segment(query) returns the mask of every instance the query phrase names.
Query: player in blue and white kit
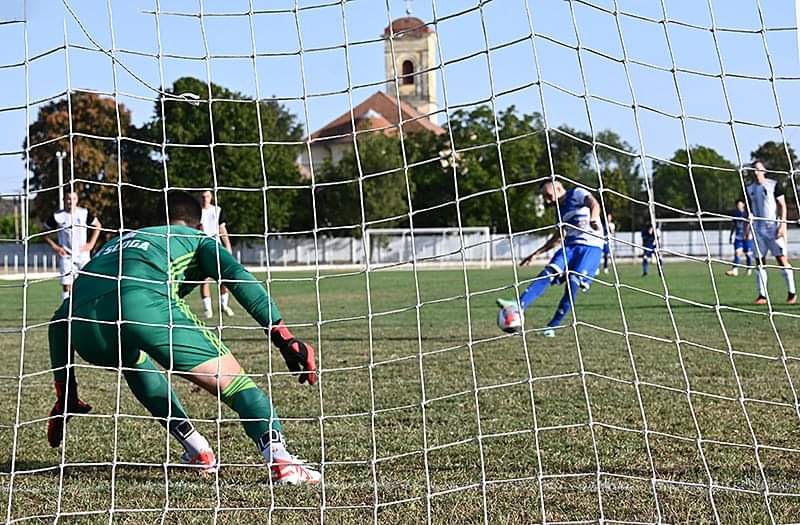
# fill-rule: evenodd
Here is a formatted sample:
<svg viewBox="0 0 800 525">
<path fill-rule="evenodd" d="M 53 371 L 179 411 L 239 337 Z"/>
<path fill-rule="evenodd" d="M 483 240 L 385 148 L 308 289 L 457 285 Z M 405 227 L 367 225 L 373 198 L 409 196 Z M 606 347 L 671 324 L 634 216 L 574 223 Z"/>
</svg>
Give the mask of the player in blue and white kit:
<svg viewBox="0 0 800 525">
<path fill-rule="evenodd" d="M 746 258 L 746 262 L 748 267 L 747 274 L 751 275 L 752 257 L 752 234 L 749 227 L 748 220 L 749 216 L 743 200 L 740 199 L 736 201 L 736 209 L 733 213 L 732 225 L 730 235 L 730 241 L 734 246 L 734 252 L 733 267 L 725 273 L 729 276 L 738 276 L 738 265 L 743 254 Z"/>
<path fill-rule="evenodd" d="M 655 255 L 658 257 L 658 262 L 661 263 L 661 258 L 656 253 L 656 243 L 657 231 L 649 221 L 642 227 L 641 234 L 643 251 L 642 258 L 642 276 L 644 277 L 648 275 L 648 270 L 651 258 Z"/>
<path fill-rule="evenodd" d="M 520 296 L 518 301 L 497 299 L 497 305 L 501 308 L 518 305 L 523 310 L 532 304 L 549 286 L 567 283 L 566 289 L 554 315 L 542 335 L 552 338 L 555 334 L 554 328 L 558 326 L 570 310 L 579 289 L 588 289 L 594 276 L 598 273 L 602 257 L 602 250 L 604 242 L 600 220 L 600 206 L 597 200 L 585 189 L 578 187 L 568 190 L 558 181 L 547 181 L 541 185 L 540 189 L 546 205 L 552 207 L 558 203 L 559 224 L 563 224 L 562 230 L 556 232 L 541 246 L 521 261 L 520 266 L 528 265 L 534 257 L 562 244 L 546 266 Z"/>
</svg>

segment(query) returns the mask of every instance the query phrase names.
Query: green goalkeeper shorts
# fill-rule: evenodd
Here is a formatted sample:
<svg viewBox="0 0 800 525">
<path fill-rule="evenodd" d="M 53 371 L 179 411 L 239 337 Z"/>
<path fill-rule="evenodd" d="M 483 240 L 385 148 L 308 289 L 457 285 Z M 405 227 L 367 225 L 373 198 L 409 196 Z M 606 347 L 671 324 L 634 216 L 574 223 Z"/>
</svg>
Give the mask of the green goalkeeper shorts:
<svg viewBox="0 0 800 525">
<path fill-rule="evenodd" d="M 146 352 L 165 369 L 183 372 L 190 371 L 199 365 L 230 352 L 213 329 L 206 327 L 190 310 L 182 299 L 171 299 L 148 288 L 124 288 L 119 300 L 117 293 L 108 293 L 73 306 L 72 315 L 71 334 L 67 323 L 57 322 L 52 327 L 63 332 L 55 340 L 71 341 L 71 345 L 83 359 L 94 365 L 110 367 L 131 366 L 139 360 L 140 350 Z M 53 321 L 67 319 L 69 311 L 69 301 L 65 301 L 53 317 Z M 121 302 L 122 315 L 119 314 Z"/>
</svg>

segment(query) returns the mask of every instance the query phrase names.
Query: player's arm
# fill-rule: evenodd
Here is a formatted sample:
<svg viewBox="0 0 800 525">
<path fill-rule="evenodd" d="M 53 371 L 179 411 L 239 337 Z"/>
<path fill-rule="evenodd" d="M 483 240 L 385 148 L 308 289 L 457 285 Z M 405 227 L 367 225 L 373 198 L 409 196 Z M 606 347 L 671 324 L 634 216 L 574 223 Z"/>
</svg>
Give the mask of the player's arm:
<svg viewBox="0 0 800 525">
<path fill-rule="evenodd" d="M 602 231 L 602 225 L 600 221 L 600 217 L 601 207 L 599 203 L 596 198 L 589 193 L 584 200 L 584 206 L 588 207 L 590 211 L 590 224 L 591 228 L 595 231 Z"/>
<path fill-rule="evenodd" d="M 51 237 L 52 234 L 48 234 L 44 236 L 45 243 L 46 242 L 56 254 L 62 257 L 68 255 L 67 251 L 55 241 Z M 43 224 L 44 228 L 51 231 L 59 229 L 59 225 L 56 221 L 55 218 L 52 214 Z"/>
<path fill-rule="evenodd" d="M 223 245 L 228 251 L 232 253 L 232 249 L 228 231 L 225 223 L 221 223 L 219 226 L 219 236 L 221 241 Z"/>
<path fill-rule="evenodd" d="M 786 236 L 786 232 L 787 226 L 786 222 L 787 218 L 787 207 L 783 187 L 780 183 L 776 183 L 774 190 L 774 194 L 776 202 L 776 211 L 777 219 L 779 222 L 776 234 L 776 239 L 781 238 Z"/>
<path fill-rule="evenodd" d="M 229 233 L 227 229 L 227 223 L 225 215 L 224 210 L 220 208 L 218 220 L 218 232 L 220 239 L 222 243 L 229 252 L 233 253 L 229 236 Z"/>
<path fill-rule="evenodd" d="M 87 222 L 91 230 L 91 234 L 89 239 L 87 243 L 82 247 L 82 251 L 87 252 L 91 252 L 94 248 L 99 237 L 102 225 L 98 218 L 95 216 L 89 215 Z"/>
<path fill-rule="evenodd" d="M 559 229 L 553 234 L 538 248 L 532 252 L 519 263 L 520 266 L 525 266 L 529 264 L 535 257 L 543 253 L 547 252 L 556 246 L 561 242 L 562 233 Z"/>
<path fill-rule="evenodd" d="M 197 260 L 204 277 L 225 281 L 228 288 L 240 304 L 259 324 L 267 330 L 274 345 L 278 348 L 291 371 L 298 373 L 300 382 L 316 383 L 316 369 L 314 348 L 297 339 L 283 322 L 280 311 L 261 283 L 234 258 L 230 252 L 219 248 L 217 243 L 212 238 L 203 238 L 197 250 Z"/>
</svg>

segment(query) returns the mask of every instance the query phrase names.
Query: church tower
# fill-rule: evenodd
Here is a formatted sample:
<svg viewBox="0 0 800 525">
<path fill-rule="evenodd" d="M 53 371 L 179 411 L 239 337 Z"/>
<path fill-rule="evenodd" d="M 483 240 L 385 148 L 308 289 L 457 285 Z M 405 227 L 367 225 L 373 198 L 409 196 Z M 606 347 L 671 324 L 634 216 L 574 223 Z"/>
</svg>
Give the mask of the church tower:
<svg viewBox="0 0 800 525">
<path fill-rule="evenodd" d="M 435 123 L 437 119 L 437 115 L 430 115 L 438 109 L 436 94 L 436 66 L 437 38 L 436 33 L 420 19 L 412 16 L 395 19 L 384 31 L 385 47 L 385 65 L 387 82 L 385 92 L 392 98 L 397 97 L 398 87 L 400 100 L 409 104 L 420 113 L 429 115 L 428 119 Z M 393 82 L 396 74 L 399 83 Z"/>
</svg>

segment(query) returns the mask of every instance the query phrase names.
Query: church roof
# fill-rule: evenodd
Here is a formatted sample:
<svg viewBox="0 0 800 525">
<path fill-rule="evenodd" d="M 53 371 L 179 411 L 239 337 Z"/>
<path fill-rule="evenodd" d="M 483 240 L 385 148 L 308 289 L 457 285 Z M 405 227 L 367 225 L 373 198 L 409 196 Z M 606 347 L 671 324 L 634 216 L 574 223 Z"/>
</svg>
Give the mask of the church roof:
<svg viewBox="0 0 800 525">
<path fill-rule="evenodd" d="M 326 138 L 334 140 L 352 141 L 353 125 L 354 121 L 356 130 L 383 129 L 383 134 L 392 135 L 398 133 L 401 114 L 404 132 L 429 132 L 438 135 L 444 133 L 444 129 L 436 124 L 420 113 L 411 105 L 392 97 L 381 91 L 378 91 L 353 108 L 353 120 L 349 110 L 323 127 L 310 135 L 311 140 Z"/>
<path fill-rule="evenodd" d="M 393 32 L 396 37 L 406 37 L 410 36 L 419 37 L 423 37 L 433 32 L 433 30 L 417 17 L 407 16 L 395 20 L 391 22 L 391 25 L 386 27 L 383 34 L 383 38 L 389 38 Z"/>
</svg>

